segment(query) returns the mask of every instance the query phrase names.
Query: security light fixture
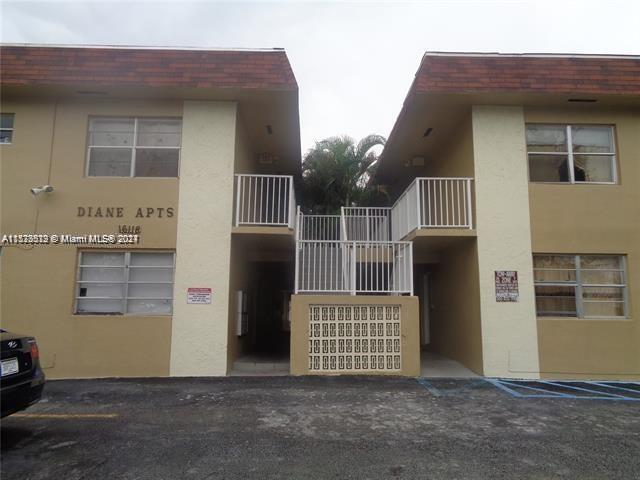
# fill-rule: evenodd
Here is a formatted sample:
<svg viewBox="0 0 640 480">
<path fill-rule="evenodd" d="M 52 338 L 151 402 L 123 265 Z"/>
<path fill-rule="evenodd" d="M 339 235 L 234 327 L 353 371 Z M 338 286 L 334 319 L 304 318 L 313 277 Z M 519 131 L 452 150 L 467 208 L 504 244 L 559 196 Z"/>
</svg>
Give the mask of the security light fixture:
<svg viewBox="0 0 640 480">
<path fill-rule="evenodd" d="M 54 187 L 50 185 L 42 185 L 44 186 L 32 187 L 29 191 L 35 196 L 36 196 L 44 192 L 45 193 L 50 193 L 54 191 Z"/>
</svg>

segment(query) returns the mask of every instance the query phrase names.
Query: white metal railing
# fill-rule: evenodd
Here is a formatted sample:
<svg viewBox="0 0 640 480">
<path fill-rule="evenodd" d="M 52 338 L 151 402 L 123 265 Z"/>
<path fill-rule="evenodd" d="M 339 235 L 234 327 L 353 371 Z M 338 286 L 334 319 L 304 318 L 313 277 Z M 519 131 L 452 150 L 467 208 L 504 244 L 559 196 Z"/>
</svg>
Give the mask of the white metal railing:
<svg viewBox="0 0 640 480">
<path fill-rule="evenodd" d="M 248 225 L 288 226 L 293 229 L 296 215 L 296 202 L 292 176 L 276 175 L 236 174 L 235 226 Z"/>
<path fill-rule="evenodd" d="M 421 203 L 420 208 L 420 223 L 422 228 L 472 228 L 471 184 L 472 178 L 419 178 L 419 183 Z"/>
<path fill-rule="evenodd" d="M 299 213 L 298 224 L 297 238 L 301 240 L 341 240 L 342 231 L 341 224 L 341 215 L 308 215 Z"/>
<path fill-rule="evenodd" d="M 323 240 L 297 240 L 296 248 L 295 293 L 347 293 L 354 295 L 359 293 L 368 294 L 406 294 L 413 295 L 413 271 L 412 242 L 335 241 Z"/>
<path fill-rule="evenodd" d="M 413 230 L 419 228 L 419 207 L 418 179 L 415 179 L 400 196 L 396 201 L 392 207 L 391 214 L 392 236 L 392 240 L 400 240 Z"/>
<path fill-rule="evenodd" d="M 391 212 L 392 240 L 398 240 L 403 238 L 413 230 L 419 228 L 473 228 L 471 193 L 471 178 L 461 177 L 434 177 L 430 178 L 416 178 L 400 196 L 393 206 Z"/>
<path fill-rule="evenodd" d="M 344 240 L 365 241 L 391 241 L 391 208 L 387 207 L 342 207 L 341 213 L 343 218 Z"/>
<path fill-rule="evenodd" d="M 343 212 L 341 212 L 340 227 L 340 240 L 346 241 L 347 240 L 347 236 L 346 232 L 347 232 L 346 222 L 346 218 Z"/>
</svg>

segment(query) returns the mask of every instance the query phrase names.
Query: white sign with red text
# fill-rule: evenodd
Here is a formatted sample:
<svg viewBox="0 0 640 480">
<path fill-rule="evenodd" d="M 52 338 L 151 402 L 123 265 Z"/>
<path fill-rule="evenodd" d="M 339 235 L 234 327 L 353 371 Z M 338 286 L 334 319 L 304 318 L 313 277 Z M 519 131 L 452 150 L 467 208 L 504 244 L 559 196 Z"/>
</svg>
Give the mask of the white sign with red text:
<svg viewBox="0 0 640 480">
<path fill-rule="evenodd" d="M 199 287 L 189 287 L 187 290 L 187 304 L 211 304 L 212 290 L 211 288 Z"/>
</svg>

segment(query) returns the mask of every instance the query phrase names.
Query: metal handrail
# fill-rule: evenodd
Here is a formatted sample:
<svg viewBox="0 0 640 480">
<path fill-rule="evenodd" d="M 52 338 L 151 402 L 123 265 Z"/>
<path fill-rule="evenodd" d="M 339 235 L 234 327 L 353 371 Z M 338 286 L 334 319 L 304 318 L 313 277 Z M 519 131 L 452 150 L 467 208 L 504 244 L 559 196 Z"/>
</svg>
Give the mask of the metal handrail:
<svg viewBox="0 0 640 480">
<path fill-rule="evenodd" d="M 286 226 L 293 229 L 295 220 L 296 204 L 293 176 L 285 175 L 239 174 L 235 174 L 236 180 L 235 188 L 236 192 L 235 205 L 234 226 L 257 226 L 261 225 L 270 226 Z"/>
</svg>

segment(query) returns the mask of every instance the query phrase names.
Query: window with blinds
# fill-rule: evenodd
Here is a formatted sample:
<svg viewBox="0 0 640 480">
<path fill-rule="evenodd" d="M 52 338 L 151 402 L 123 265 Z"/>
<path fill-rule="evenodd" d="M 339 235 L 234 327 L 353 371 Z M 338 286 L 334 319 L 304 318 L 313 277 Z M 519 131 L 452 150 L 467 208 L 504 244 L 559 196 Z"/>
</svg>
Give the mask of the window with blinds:
<svg viewBox="0 0 640 480">
<path fill-rule="evenodd" d="M 136 177 L 178 177 L 182 127 L 182 120 L 178 118 L 159 118 L 95 117 L 90 119 L 88 140 L 87 163 L 87 176 Z"/>
<path fill-rule="evenodd" d="M 85 251 L 80 253 L 76 287 L 76 314 L 125 314 L 148 315 L 168 315 L 172 313 L 174 269 L 174 252 L 125 252 Z"/>
<path fill-rule="evenodd" d="M 614 127 L 607 125 L 569 125 L 527 124 L 526 129 L 526 136 L 529 166 L 529 177 L 531 182 L 562 183 L 576 184 L 581 183 L 617 183 L 616 158 L 614 136 Z"/>
<path fill-rule="evenodd" d="M 628 294 L 625 267 L 625 255 L 569 255 L 535 254 L 533 258 L 537 316 L 592 318 L 618 318 L 627 316 L 627 302 Z"/>
</svg>

